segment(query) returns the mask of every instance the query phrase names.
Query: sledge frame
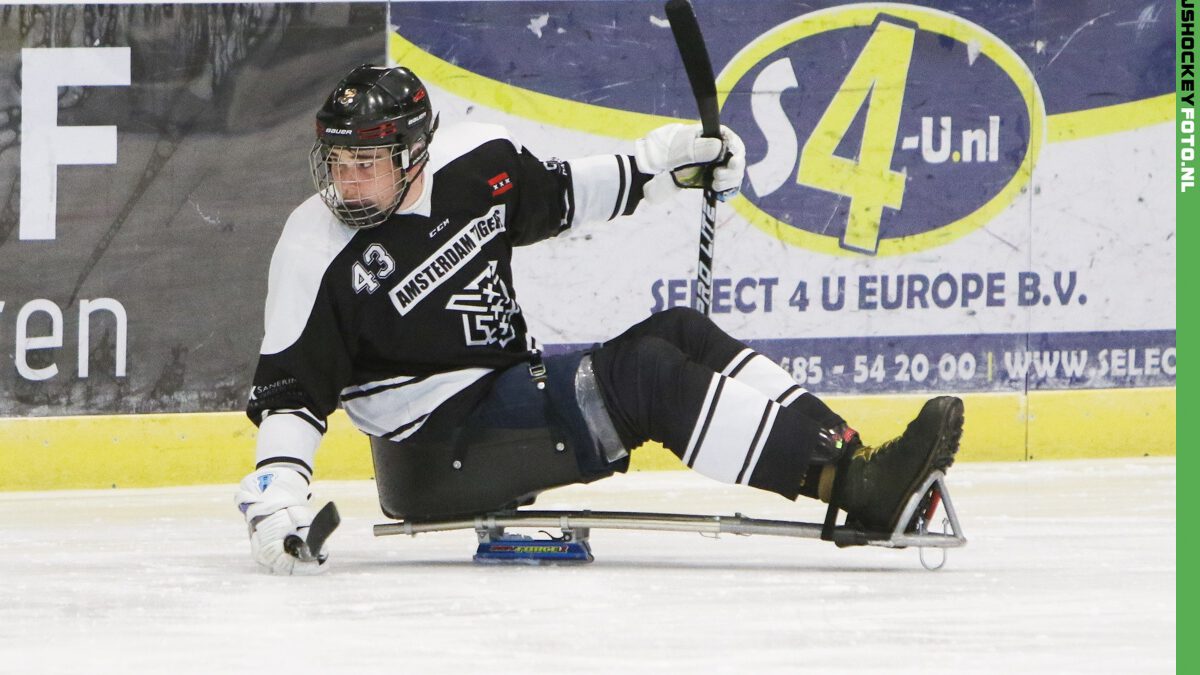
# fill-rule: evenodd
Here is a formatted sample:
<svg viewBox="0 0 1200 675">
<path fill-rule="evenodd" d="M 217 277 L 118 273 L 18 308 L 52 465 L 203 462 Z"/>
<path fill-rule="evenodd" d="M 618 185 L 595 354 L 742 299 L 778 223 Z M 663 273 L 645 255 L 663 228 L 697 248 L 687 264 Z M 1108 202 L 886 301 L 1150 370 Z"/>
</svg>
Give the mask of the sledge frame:
<svg viewBox="0 0 1200 675">
<path fill-rule="evenodd" d="M 504 537 L 506 528 L 558 528 L 565 540 L 586 541 L 592 529 L 692 532 L 714 537 L 724 534 L 743 536 L 762 535 L 817 539 L 829 538 L 840 547 L 865 545 L 892 548 L 912 547 L 945 549 L 961 547 L 967 543 L 941 471 L 933 471 L 910 498 L 894 532 L 869 532 L 843 525 L 832 528 L 832 537 L 823 537 L 824 525 L 815 523 L 750 518 L 739 513 L 729 516 L 614 511 L 522 510 L 497 511 L 455 519 L 423 521 L 402 520 L 373 526 L 374 536 L 409 535 L 463 529 L 474 530 L 480 542 L 495 541 Z M 917 513 L 930 494 L 937 494 L 944 509 L 943 532 L 932 532 L 928 529 L 931 513 Z M 913 531 L 907 528 L 914 521 L 917 525 Z"/>
</svg>

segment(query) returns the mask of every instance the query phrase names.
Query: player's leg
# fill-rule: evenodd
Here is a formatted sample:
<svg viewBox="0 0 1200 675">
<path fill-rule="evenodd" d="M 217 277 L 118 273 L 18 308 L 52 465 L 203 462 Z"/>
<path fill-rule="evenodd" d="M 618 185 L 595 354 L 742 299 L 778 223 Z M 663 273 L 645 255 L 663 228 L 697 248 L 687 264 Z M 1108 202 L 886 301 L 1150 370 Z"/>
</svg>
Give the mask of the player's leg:
<svg viewBox="0 0 1200 675">
<path fill-rule="evenodd" d="M 658 441 L 696 471 L 726 483 L 747 484 L 794 499 L 800 494 L 835 501 L 866 529 L 886 529 L 893 525 L 910 493 L 934 469 L 946 469 L 953 460 L 962 426 L 962 404 L 948 396 L 930 401 L 902 436 L 875 448 L 864 448 L 852 431 L 827 428 L 793 406 L 785 406 L 743 382 L 689 359 L 677 346 L 661 338 L 641 336 L 608 343 L 593 354 L 593 364 L 612 421 L 626 447 L 635 447 L 648 440 Z"/>
<path fill-rule="evenodd" d="M 625 448 L 635 448 L 650 439 L 661 443 L 694 470 L 723 482 L 750 485 L 794 499 L 800 494 L 816 497 L 820 466 L 840 458 L 824 426 L 793 407 L 786 407 L 753 387 L 691 359 L 673 343 L 656 336 L 623 336 L 622 340 L 611 341 L 593 353 L 592 361 L 608 412 Z"/>
<path fill-rule="evenodd" d="M 784 406 L 797 408 L 803 413 L 828 428 L 836 427 L 845 421 L 816 396 L 796 383 L 792 376 L 774 362 L 725 332 L 706 316 L 690 308 L 678 307 L 653 314 L 605 344 L 609 344 L 646 337 L 658 337 L 674 345 L 691 360 L 752 387 Z"/>
</svg>

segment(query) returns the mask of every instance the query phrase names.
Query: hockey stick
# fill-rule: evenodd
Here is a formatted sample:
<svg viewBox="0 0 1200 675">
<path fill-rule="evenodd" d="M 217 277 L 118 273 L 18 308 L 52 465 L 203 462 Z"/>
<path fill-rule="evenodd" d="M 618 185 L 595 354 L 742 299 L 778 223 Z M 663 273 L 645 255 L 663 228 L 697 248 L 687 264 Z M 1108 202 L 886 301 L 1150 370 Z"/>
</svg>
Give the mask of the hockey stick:
<svg viewBox="0 0 1200 675">
<path fill-rule="evenodd" d="M 284 540 L 284 548 L 287 553 L 302 562 L 324 562 L 325 558 L 321 553 L 324 543 L 333 532 L 340 525 L 340 516 L 335 504 L 331 500 L 317 513 L 310 526 L 307 541 L 295 534 L 288 535 Z"/>
<path fill-rule="evenodd" d="M 720 126 L 716 87 L 711 64 L 693 8 L 689 0 L 667 0 L 665 10 L 699 110 L 704 137 L 720 138 Z M 715 238 L 715 219 L 717 196 L 712 187 L 712 168 L 704 169 L 704 203 L 702 207 L 696 293 L 693 307 L 708 316 L 710 310 L 713 286 L 713 262 Z"/>
</svg>

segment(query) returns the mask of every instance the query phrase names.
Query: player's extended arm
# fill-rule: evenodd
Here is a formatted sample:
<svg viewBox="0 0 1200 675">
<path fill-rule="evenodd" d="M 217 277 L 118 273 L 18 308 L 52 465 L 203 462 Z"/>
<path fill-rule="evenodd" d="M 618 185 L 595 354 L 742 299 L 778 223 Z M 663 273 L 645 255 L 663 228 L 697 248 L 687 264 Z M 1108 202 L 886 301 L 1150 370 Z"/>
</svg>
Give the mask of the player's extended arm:
<svg viewBox="0 0 1200 675">
<path fill-rule="evenodd" d="M 283 574 L 313 573 L 323 569 L 316 561 L 303 562 L 286 553 L 284 543 L 290 534 L 303 540 L 315 514 L 308 501 L 316 451 L 327 428 L 326 417 L 337 408 L 338 393 L 349 376 L 351 359 L 344 348 L 336 316 L 329 302 L 317 302 L 322 277 L 331 258 L 319 252 L 334 247 L 321 225 L 331 217 L 321 211 L 314 215 L 301 206 L 290 218 L 271 261 L 264 325 L 265 335 L 246 411 L 250 420 L 258 427 L 255 468 L 238 486 L 235 502 L 247 521 L 253 559 L 266 571 Z"/>
<path fill-rule="evenodd" d="M 264 571 L 279 574 L 311 574 L 323 571 L 323 562 L 301 561 L 286 552 L 285 541 L 290 534 L 305 539 L 315 513 L 309 502 L 313 461 L 322 437 L 323 420 L 309 421 L 310 415 L 297 413 L 302 409 L 297 405 L 270 406 L 268 402 L 274 397 L 258 398 L 251 401 L 251 410 L 260 421 L 256 449 L 256 469 L 242 480 L 236 492 L 236 503 L 246 520 L 251 546 L 251 556 Z M 280 402 L 293 401 L 284 389 L 277 395 Z M 256 395 L 263 388 L 256 388 Z"/>
<path fill-rule="evenodd" d="M 557 182 L 564 193 L 561 229 L 632 214 L 643 199 L 652 203 L 666 200 L 684 188 L 702 188 L 703 169 L 719 161 L 713 172 L 713 186 L 722 200 L 738 194 L 745 172 L 744 146 L 735 133 L 726 127 L 721 127 L 722 138 L 703 138 L 700 124 L 670 124 L 655 130 L 636 142 L 634 155 L 603 155 L 572 159 L 565 162 L 549 161 L 545 170 Z M 555 201 L 546 196 L 546 203 Z"/>
</svg>

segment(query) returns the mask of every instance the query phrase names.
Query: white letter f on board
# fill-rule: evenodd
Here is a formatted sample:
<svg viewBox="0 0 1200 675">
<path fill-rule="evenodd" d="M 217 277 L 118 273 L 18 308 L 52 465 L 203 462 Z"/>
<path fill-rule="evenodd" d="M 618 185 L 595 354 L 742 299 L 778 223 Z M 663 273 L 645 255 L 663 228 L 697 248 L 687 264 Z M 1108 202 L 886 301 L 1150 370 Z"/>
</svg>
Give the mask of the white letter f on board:
<svg viewBox="0 0 1200 675">
<path fill-rule="evenodd" d="M 56 233 L 57 165 L 77 165 L 115 164 L 117 155 L 117 131 L 115 126 L 57 126 L 58 88 L 65 86 L 127 86 L 131 83 L 130 48 L 22 48 L 21 181 L 19 240 L 53 240 Z"/>
</svg>

